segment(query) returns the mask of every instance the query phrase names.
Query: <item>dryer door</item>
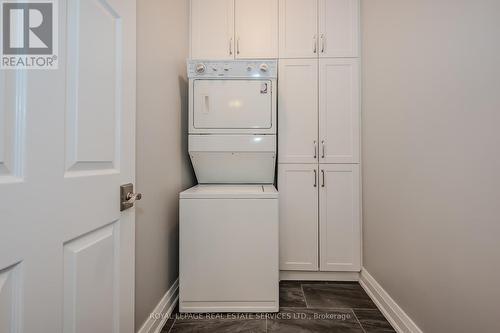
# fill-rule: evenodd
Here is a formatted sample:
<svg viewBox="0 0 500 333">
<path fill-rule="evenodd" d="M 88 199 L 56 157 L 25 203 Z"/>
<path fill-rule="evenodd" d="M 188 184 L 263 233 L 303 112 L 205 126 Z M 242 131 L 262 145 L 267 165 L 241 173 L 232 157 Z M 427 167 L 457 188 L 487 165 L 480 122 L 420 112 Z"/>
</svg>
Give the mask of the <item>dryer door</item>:
<svg viewBox="0 0 500 333">
<path fill-rule="evenodd" d="M 193 88 L 193 125 L 195 129 L 270 129 L 272 126 L 272 80 L 218 80 L 195 80 Z"/>
</svg>

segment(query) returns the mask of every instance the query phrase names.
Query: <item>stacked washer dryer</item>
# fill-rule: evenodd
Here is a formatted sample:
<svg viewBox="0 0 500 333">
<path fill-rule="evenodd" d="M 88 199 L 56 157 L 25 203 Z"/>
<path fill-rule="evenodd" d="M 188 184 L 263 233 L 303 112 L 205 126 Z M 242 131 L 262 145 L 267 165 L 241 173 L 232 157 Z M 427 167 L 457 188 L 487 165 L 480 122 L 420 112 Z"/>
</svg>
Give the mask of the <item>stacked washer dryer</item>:
<svg viewBox="0 0 500 333">
<path fill-rule="evenodd" d="M 179 307 L 181 312 L 277 312 L 279 307 L 278 218 L 278 191 L 273 187 L 276 161 L 276 133 L 277 61 L 188 61 L 189 93 L 189 153 L 199 185 L 180 193 L 180 284 Z"/>
</svg>

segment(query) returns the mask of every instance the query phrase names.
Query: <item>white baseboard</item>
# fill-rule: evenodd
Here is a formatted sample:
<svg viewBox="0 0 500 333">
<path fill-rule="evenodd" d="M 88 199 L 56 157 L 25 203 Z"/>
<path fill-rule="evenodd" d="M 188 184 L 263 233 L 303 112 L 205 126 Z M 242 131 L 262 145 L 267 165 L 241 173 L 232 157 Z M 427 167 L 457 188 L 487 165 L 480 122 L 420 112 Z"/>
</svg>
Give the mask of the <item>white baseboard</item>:
<svg viewBox="0 0 500 333">
<path fill-rule="evenodd" d="M 172 313 L 178 301 L 179 295 L 179 280 L 177 279 L 170 288 L 165 294 L 147 319 L 137 333 L 159 333 L 168 319 Z"/>
<path fill-rule="evenodd" d="M 394 328 L 399 333 L 422 333 L 422 331 L 404 311 L 390 296 L 374 278 L 363 267 L 360 277 L 360 284 Z"/>
<path fill-rule="evenodd" d="M 359 281 L 359 272 L 325 272 L 295 271 L 288 271 L 280 270 L 280 280 L 293 280 L 316 281 Z"/>
</svg>

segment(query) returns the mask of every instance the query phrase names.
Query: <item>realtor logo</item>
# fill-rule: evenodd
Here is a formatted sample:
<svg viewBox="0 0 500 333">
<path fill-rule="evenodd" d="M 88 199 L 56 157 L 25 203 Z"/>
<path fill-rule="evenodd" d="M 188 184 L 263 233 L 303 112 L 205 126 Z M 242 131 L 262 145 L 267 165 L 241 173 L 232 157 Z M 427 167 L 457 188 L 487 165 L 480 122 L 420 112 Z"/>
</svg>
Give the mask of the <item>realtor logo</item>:
<svg viewBox="0 0 500 333">
<path fill-rule="evenodd" d="M 1 4 L 1 25 L 2 29 L 1 40 L 1 49 L 2 51 L 0 68 L 5 69 L 12 68 L 17 69 L 21 68 L 28 69 L 57 69 L 57 13 L 55 0 L 38 0 L 26 1 L 0 0 Z"/>
</svg>

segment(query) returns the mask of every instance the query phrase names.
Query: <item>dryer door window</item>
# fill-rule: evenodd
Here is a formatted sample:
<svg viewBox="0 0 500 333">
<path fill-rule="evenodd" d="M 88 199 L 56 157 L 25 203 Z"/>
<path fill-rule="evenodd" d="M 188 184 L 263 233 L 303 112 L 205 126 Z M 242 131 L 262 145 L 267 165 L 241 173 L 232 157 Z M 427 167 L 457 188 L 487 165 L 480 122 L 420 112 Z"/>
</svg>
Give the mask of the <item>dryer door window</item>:
<svg viewBox="0 0 500 333">
<path fill-rule="evenodd" d="M 199 129 L 268 129 L 272 127 L 272 84 L 270 80 L 194 80 L 193 107 L 193 127 Z"/>
</svg>

